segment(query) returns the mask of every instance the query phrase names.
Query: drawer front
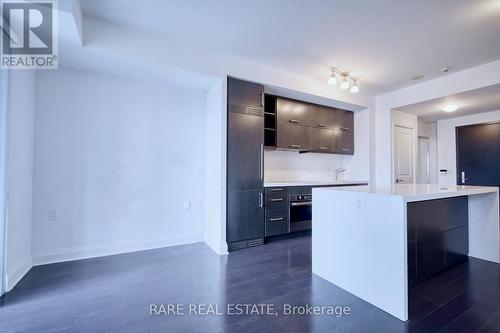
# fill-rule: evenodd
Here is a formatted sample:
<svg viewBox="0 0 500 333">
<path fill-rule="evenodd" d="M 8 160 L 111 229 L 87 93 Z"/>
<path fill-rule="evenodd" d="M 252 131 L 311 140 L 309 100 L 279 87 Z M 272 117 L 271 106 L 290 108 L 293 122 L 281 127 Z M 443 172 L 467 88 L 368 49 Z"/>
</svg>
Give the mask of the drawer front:
<svg viewBox="0 0 500 333">
<path fill-rule="evenodd" d="M 276 209 L 285 210 L 286 212 L 287 204 L 287 199 L 285 198 L 269 198 L 271 199 L 266 199 L 265 206 L 266 209 Z"/>
<path fill-rule="evenodd" d="M 277 187 L 273 188 L 266 188 L 265 191 L 266 201 L 272 199 L 282 198 L 285 199 L 287 198 L 287 189 L 284 187 Z"/>
<path fill-rule="evenodd" d="M 282 201 L 266 201 L 265 214 L 265 236 L 272 236 L 276 235 L 285 234 L 289 232 L 288 221 L 288 209 L 287 200 Z M 282 199 L 280 198 L 271 198 L 274 199 Z"/>
<path fill-rule="evenodd" d="M 286 215 L 282 215 L 278 216 L 271 215 L 270 217 L 266 216 L 265 231 L 265 236 L 272 236 L 277 235 L 284 234 L 288 233 L 288 224 L 287 217 Z"/>
</svg>

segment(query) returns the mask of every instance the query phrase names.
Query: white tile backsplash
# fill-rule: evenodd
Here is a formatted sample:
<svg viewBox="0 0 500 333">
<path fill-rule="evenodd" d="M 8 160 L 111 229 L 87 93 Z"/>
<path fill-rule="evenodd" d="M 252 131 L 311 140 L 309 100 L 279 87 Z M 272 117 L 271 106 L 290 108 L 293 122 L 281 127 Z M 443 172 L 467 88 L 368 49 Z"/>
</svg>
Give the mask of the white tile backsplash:
<svg viewBox="0 0 500 333">
<path fill-rule="evenodd" d="M 292 151 L 278 151 L 265 151 L 264 167 L 264 176 L 266 181 L 302 181 L 306 180 L 313 181 L 330 181 L 335 180 L 335 170 L 342 167 L 342 156 L 340 155 L 313 153 L 306 153 L 302 154 Z M 338 178 L 342 180 L 342 173 Z"/>
</svg>

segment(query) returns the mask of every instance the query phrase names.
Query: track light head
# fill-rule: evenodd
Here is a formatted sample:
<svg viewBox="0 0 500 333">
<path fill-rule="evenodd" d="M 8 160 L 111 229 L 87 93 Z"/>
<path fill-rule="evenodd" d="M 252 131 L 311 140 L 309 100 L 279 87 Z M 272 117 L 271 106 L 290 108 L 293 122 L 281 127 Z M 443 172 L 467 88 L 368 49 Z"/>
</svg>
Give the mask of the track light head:
<svg viewBox="0 0 500 333">
<path fill-rule="evenodd" d="M 348 77 L 344 76 L 341 83 L 340 88 L 343 90 L 345 90 L 349 88 L 349 82 L 348 84 L 347 78 Z"/>
</svg>

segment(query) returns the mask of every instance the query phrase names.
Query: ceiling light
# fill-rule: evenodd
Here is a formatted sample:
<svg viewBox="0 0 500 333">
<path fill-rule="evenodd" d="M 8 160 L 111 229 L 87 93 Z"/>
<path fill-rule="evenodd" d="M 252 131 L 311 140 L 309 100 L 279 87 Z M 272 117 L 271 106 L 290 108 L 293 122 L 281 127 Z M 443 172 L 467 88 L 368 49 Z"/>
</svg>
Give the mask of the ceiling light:
<svg viewBox="0 0 500 333">
<path fill-rule="evenodd" d="M 350 90 L 351 93 L 357 93 L 359 92 L 359 88 L 357 84 L 356 80 L 355 80 L 353 85 Z"/>
<path fill-rule="evenodd" d="M 340 87 L 343 90 L 347 90 L 350 86 L 352 82 L 352 86 L 350 90 L 351 93 L 358 93 L 359 91 L 359 87 L 357 83 L 358 77 L 352 75 L 348 72 L 346 71 L 342 71 L 334 67 L 330 67 L 331 74 L 329 80 L 328 78 L 327 83 L 330 85 L 336 85 L 337 83 L 337 77 L 341 78 L 341 82 Z"/>
<path fill-rule="evenodd" d="M 455 104 L 447 104 L 449 105 L 445 105 L 441 107 L 441 110 L 445 112 L 452 112 L 456 111 L 459 107 L 459 105 Z"/>
<path fill-rule="evenodd" d="M 335 85 L 337 84 L 337 80 L 334 72 L 332 71 L 331 75 L 327 82 L 330 85 Z"/>
<path fill-rule="evenodd" d="M 344 79 L 343 77 L 340 87 L 340 88 L 344 90 L 349 88 L 349 84 L 346 77 L 344 75 Z"/>
</svg>

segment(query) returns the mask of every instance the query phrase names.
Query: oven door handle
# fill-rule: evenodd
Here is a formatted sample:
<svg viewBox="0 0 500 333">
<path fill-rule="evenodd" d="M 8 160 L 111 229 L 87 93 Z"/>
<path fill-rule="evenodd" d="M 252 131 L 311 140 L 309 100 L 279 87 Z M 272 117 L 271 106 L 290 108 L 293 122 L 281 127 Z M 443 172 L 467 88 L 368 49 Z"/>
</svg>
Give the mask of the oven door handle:
<svg viewBox="0 0 500 333">
<path fill-rule="evenodd" d="M 305 201 L 301 202 L 291 202 L 290 205 L 291 207 L 304 206 L 308 206 L 312 205 L 312 201 Z"/>
</svg>

